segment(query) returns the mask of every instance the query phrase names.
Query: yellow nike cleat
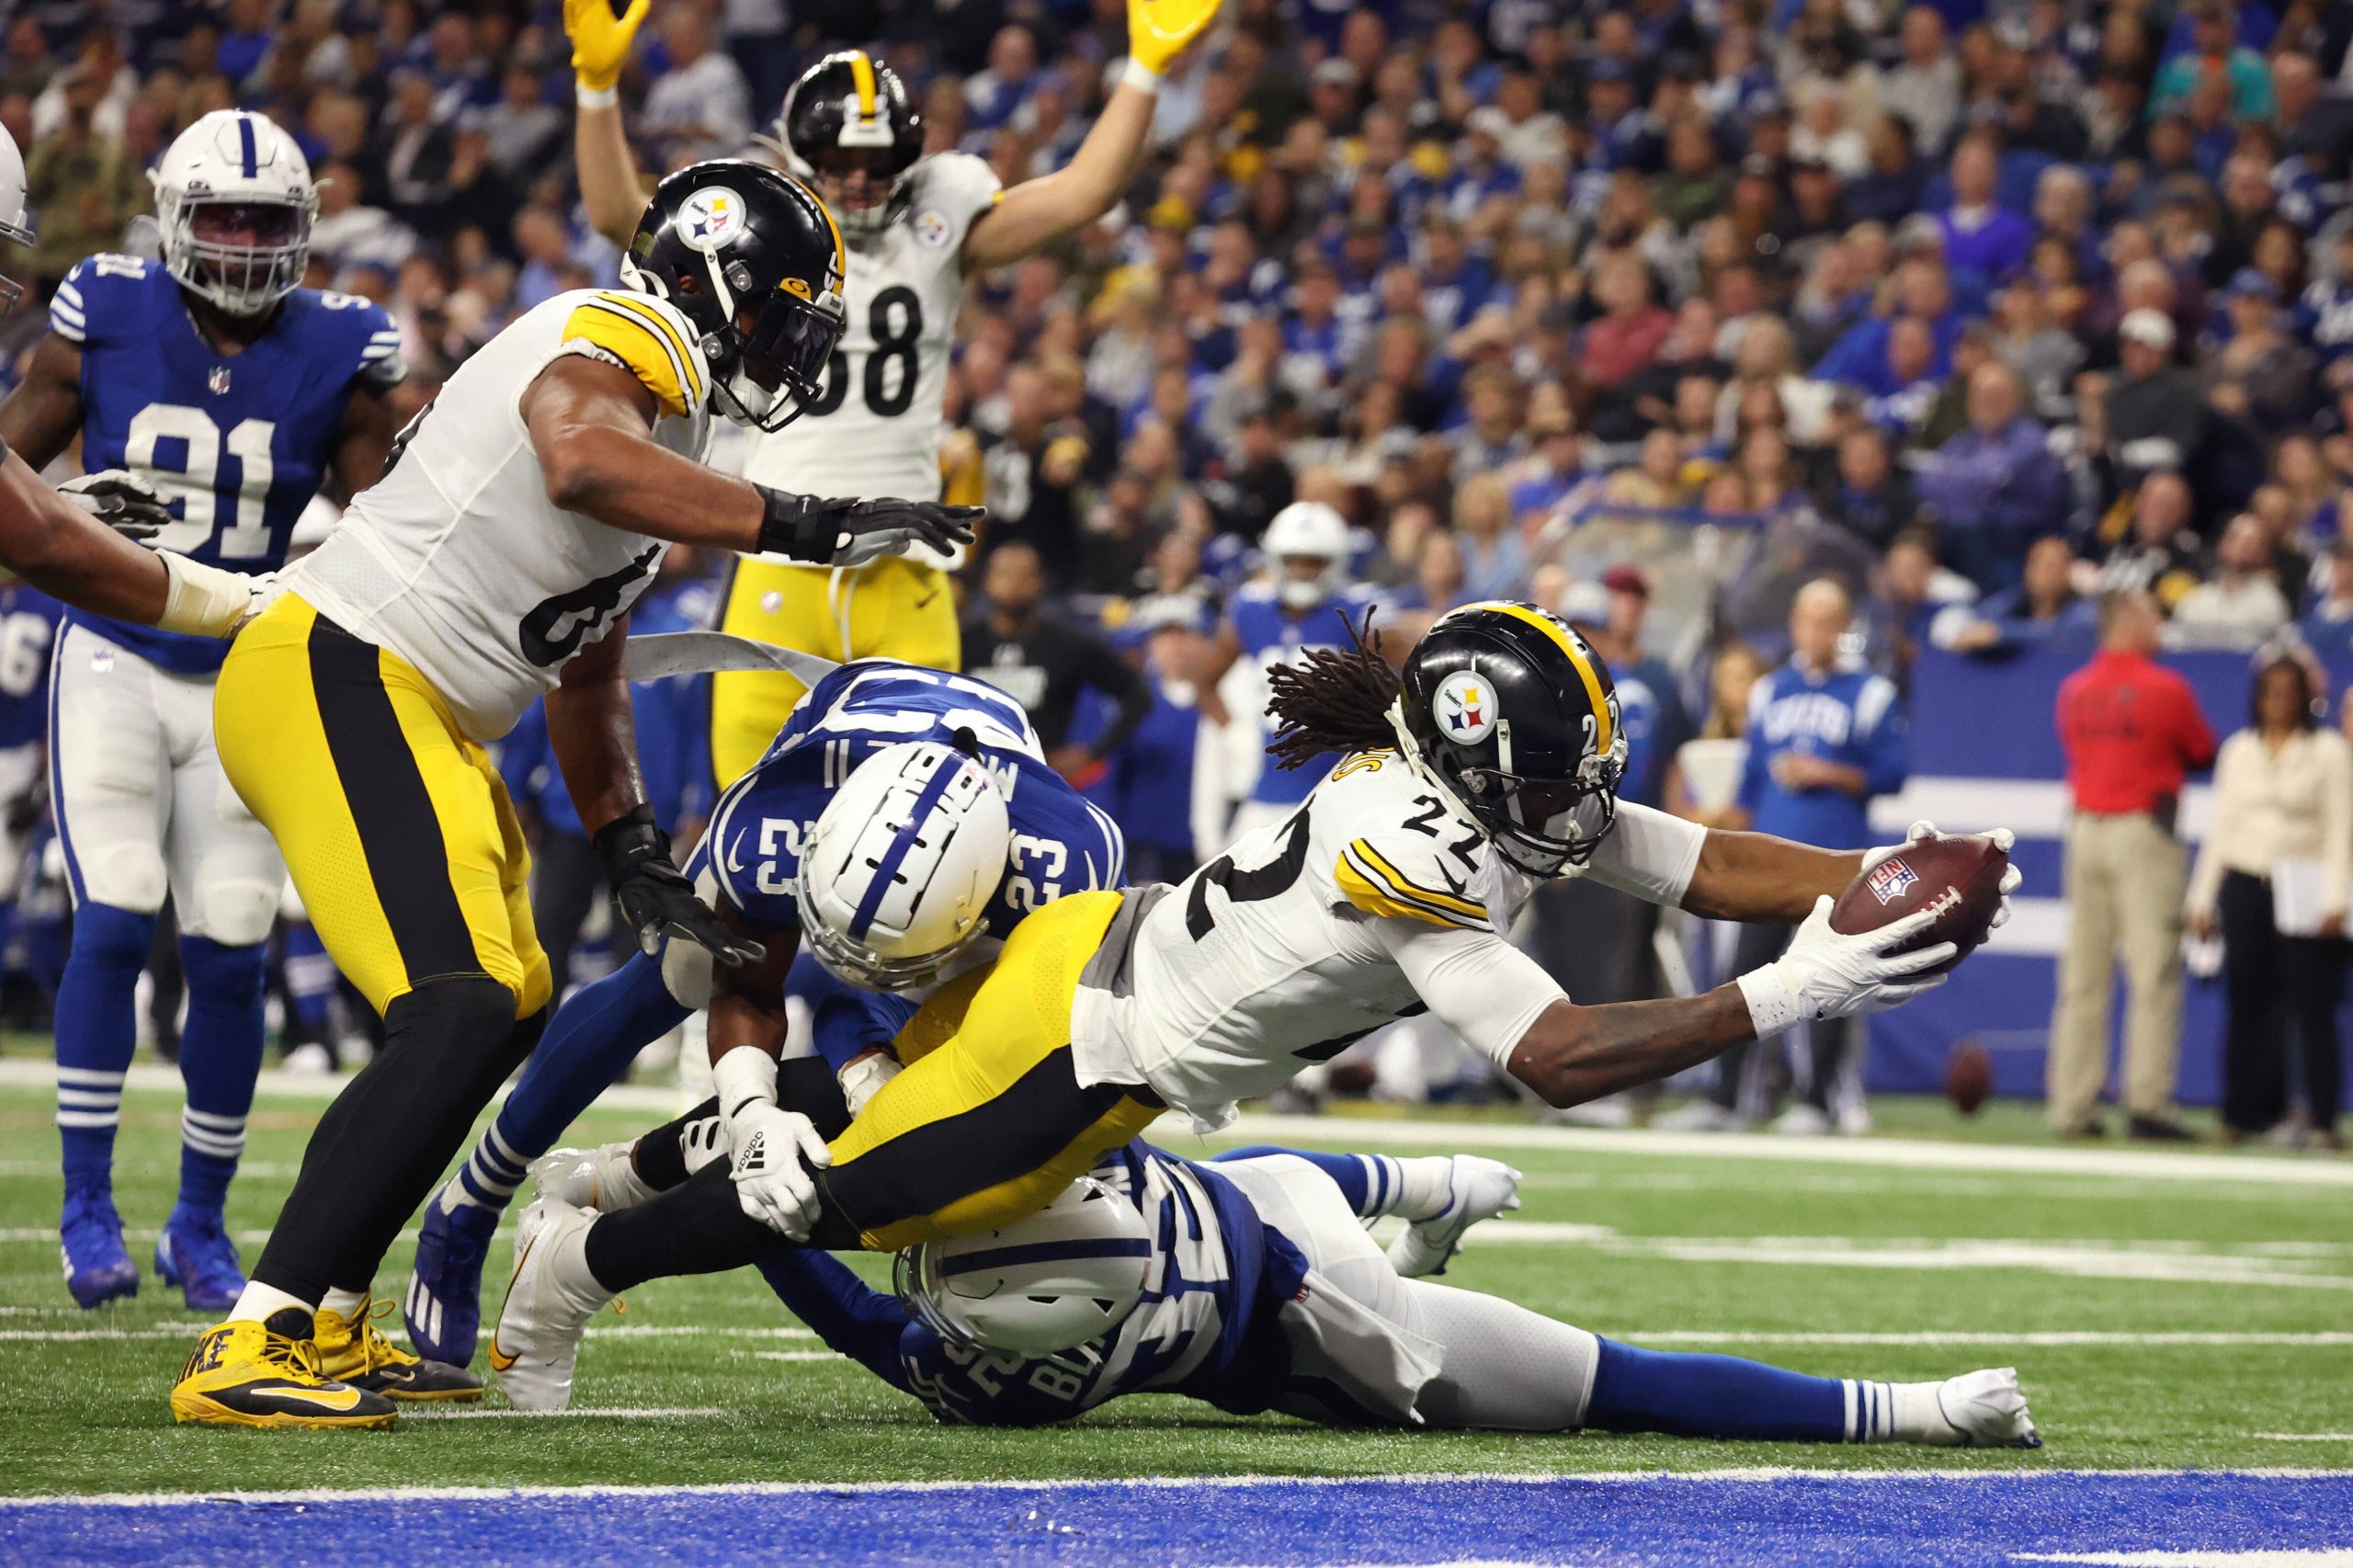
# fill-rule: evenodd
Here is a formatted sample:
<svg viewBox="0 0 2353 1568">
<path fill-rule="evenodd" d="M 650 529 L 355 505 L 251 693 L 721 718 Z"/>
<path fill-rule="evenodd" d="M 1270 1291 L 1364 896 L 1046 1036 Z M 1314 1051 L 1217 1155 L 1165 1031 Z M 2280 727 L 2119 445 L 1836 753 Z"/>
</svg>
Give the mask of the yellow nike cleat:
<svg viewBox="0 0 2353 1568">
<path fill-rule="evenodd" d="M 176 1422 L 271 1427 L 383 1427 L 396 1420 L 397 1408 L 382 1395 L 321 1376 L 317 1351 L 312 1344 L 272 1333 L 257 1321 L 230 1320 L 205 1332 L 170 1394 Z"/>
<path fill-rule="evenodd" d="M 359 1314 L 347 1318 L 334 1310 L 322 1309 L 315 1315 L 314 1343 L 322 1374 L 395 1401 L 471 1403 L 483 1398 L 483 1383 L 479 1377 L 460 1367 L 423 1358 L 395 1345 L 375 1328 L 373 1320 L 392 1311 L 392 1301 L 364 1302 Z"/>
</svg>

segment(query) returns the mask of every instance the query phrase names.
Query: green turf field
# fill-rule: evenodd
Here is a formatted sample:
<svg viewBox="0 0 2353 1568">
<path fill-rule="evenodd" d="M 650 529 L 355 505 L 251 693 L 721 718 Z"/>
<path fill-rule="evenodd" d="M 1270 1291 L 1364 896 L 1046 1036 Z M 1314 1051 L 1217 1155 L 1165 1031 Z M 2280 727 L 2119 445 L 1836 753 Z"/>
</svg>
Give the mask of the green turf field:
<svg viewBox="0 0 2353 1568">
<path fill-rule="evenodd" d="M 59 1278 L 51 1096 L 19 1076 L 0 1093 L 0 1437 L 9 1459 L 0 1490 L 16 1494 L 456 1484 L 1695 1469 L 1746 1465 L 2112 1467 L 2353 1464 L 2353 1163 L 2056 1150 L 2020 1109 L 1962 1126 L 1940 1105 L 1889 1106 L 1882 1119 L 1911 1135 L 1970 1134 L 1981 1142 L 1738 1141 L 1770 1159 L 1706 1153 L 1696 1141 L 1545 1132 L 1493 1118 L 1456 1126 L 1332 1118 L 1307 1125 L 1324 1146 L 1485 1149 L 1527 1172 L 1524 1210 L 1479 1236 L 1448 1278 L 1638 1343 L 1750 1355 L 1810 1371 L 1907 1381 L 2015 1363 L 2049 1444 L 2039 1452 L 1768 1447 L 1619 1437 L 1417 1437 L 1327 1432 L 1279 1418 L 1237 1419 L 1165 1397 L 1126 1400 L 1071 1427 L 1032 1432 L 954 1430 L 799 1333 L 754 1276 L 658 1283 L 599 1321 L 584 1353 L 574 1403 L 590 1410 L 683 1412 L 664 1417 L 412 1419 L 381 1435 L 175 1430 L 164 1397 L 199 1325 L 149 1277 L 137 1301 L 92 1314 L 73 1308 Z M 177 1096 L 136 1087 L 125 1101 L 119 1196 L 143 1270 L 176 1176 Z M 259 1103 L 231 1219 L 252 1258 L 323 1101 L 272 1094 Z M 659 1118 L 599 1110 L 574 1141 L 622 1136 Z M 397 1295 L 407 1260 L 404 1245 L 378 1283 Z"/>
</svg>

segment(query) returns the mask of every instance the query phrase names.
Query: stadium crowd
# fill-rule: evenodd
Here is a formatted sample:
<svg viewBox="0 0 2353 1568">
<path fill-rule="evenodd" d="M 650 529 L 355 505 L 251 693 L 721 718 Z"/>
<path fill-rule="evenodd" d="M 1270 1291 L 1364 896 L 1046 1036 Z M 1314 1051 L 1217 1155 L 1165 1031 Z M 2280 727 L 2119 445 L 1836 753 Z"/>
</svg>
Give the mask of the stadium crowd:
<svg viewBox="0 0 2353 1568">
<path fill-rule="evenodd" d="M 1848 806 L 1902 782 L 1901 755 L 1807 756 L 1745 782 L 1704 747 L 1741 737 L 1756 680 L 1791 659 L 1802 684 L 1847 671 L 1848 710 L 1887 713 L 1924 644 L 1989 657 L 2059 638 L 2091 647 L 2102 592 L 2147 589 L 2179 645 L 2255 648 L 2293 630 L 2313 647 L 2353 648 L 2353 8 L 2319 3 L 1785 0 L 1238 0 L 1160 95 L 1154 155 L 1117 211 L 1067 247 L 977 281 L 950 376 L 944 464 L 992 513 L 968 591 L 967 650 L 1019 665 L 1040 617 L 1074 632 L 1054 657 L 1057 764 L 1091 783 L 1155 875 L 1177 874 L 1222 843 L 1223 819 L 1192 787 L 1222 617 L 1274 514 L 1298 499 L 1328 503 L 1352 526 L 1345 572 L 1399 630 L 1474 597 L 1534 597 L 1590 630 L 1620 677 L 1637 747 L 1628 795 L 1723 820 L 1777 810 L 1766 794 L 1834 790 Z M 568 50 L 554 6 L 392 0 L 25 0 L 0 12 L 0 119 L 27 149 L 42 290 L 87 253 L 135 244 L 149 165 L 194 116 L 234 102 L 292 130 L 323 180 L 310 281 L 381 301 L 400 327 L 414 411 L 452 367 L 533 303 L 612 275 L 619 256 L 577 210 Z M 1008 185 L 1061 166 L 1108 90 L 1126 26 L 1118 0 L 789 6 L 777 0 L 659 0 L 621 86 L 641 157 L 655 171 L 749 146 L 800 67 L 841 38 L 874 45 L 922 94 L 929 146 L 981 153 Z M 1107 674 L 1094 629 L 1140 664 L 1141 677 Z M 5 325 L 12 360 L 41 328 L 28 308 Z M 1779 831 L 1850 831 L 1802 803 Z"/>
</svg>

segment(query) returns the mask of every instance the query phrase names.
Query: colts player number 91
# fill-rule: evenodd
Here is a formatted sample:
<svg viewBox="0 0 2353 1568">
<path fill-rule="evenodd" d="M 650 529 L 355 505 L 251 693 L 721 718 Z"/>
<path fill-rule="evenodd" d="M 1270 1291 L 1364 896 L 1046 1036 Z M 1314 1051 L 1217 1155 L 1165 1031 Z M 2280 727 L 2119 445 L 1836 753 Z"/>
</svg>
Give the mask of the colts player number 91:
<svg viewBox="0 0 2353 1568">
<path fill-rule="evenodd" d="M 223 771 L 275 837 L 328 953 L 384 1017 L 386 1045 L 327 1109 L 273 1233 L 229 1319 L 203 1334 L 170 1396 L 178 1420 L 257 1426 L 384 1426 L 396 1397 L 478 1397 L 480 1381 L 392 1348 L 369 1320 L 369 1284 L 382 1253 L 458 1149 L 476 1113 L 539 1038 L 551 987 L 525 894 L 529 858 L 510 801 L 486 750 L 540 696 L 567 786 L 605 861 L 616 901 L 642 946 L 683 937 L 733 966 L 760 956 L 692 895 L 644 799 L 620 652 L 628 612 L 673 541 L 843 564 L 917 539 L 943 546 L 968 539 L 975 512 L 930 503 L 823 501 L 723 476 L 700 464 L 714 415 L 756 428 L 779 428 L 810 396 L 840 330 L 842 241 L 830 215 L 805 185 L 762 165 L 733 161 L 694 165 L 665 179 L 633 236 L 620 290 L 567 290 L 527 312 L 467 360 L 404 435 L 383 480 L 356 499 L 340 529 L 280 579 L 284 593 L 239 634 L 219 677 L 215 722 Z M 331 1320 L 348 1333 L 333 1346 L 313 1334 Z"/>
<path fill-rule="evenodd" d="M 789 169 L 813 184 L 838 216 L 849 245 L 847 328 L 804 423 L 754 439 L 745 476 L 827 494 L 938 497 L 942 493 L 938 444 L 947 367 L 966 278 L 1027 257 L 1103 216 L 1120 197 L 1145 148 L 1162 72 L 1214 18 L 1219 0 L 1129 0 L 1131 56 L 1101 115 L 1063 169 L 1006 189 L 982 158 L 953 151 L 923 155 L 924 120 L 900 76 L 862 49 L 830 53 L 805 71 L 787 95 L 774 134 Z M 816 570 L 770 555 L 736 564 L 722 630 L 841 660 L 881 655 L 951 670 L 961 665 L 955 604 L 945 577 L 961 553 L 915 547 L 852 570 Z M 645 199 L 624 135 L 615 86 L 650 0 L 638 0 L 617 18 L 606 0 L 565 0 L 565 20 L 579 81 L 575 150 L 585 206 L 600 233 L 624 244 Z M 724 671 L 713 676 L 711 753 L 721 787 L 749 769 L 772 740 L 804 689 L 790 674 Z"/>
</svg>

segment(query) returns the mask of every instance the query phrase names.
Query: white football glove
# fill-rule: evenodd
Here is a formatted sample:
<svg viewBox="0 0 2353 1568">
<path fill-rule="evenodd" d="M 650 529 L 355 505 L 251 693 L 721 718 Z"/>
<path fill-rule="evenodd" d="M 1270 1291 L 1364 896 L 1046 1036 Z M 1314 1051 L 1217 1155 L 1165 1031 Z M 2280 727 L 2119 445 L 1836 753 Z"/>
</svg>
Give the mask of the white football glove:
<svg viewBox="0 0 2353 1568">
<path fill-rule="evenodd" d="M 827 1145 L 807 1117 L 782 1109 L 774 1099 L 777 1062 L 757 1051 L 738 1049 L 722 1055 L 714 1070 L 730 1162 L 730 1174 L 745 1213 L 795 1241 L 806 1241 L 822 1207 L 809 1166 L 824 1167 L 831 1162 Z"/>
<path fill-rule="evenodd" d="M 147 480 L 122 469 L 110 469 L 72 479 L 57 486 L 61 494 L 108 528 L 134 540 L 148 540 L 176 520 L 169 512 L 166 501 Z"/>
<path fill-rule="evenodd" d="M 1738 979 L 1738 984 L 1748 1006 L 1756 1033 L 1763 1039 L 1800 1022 L 1847 1017 L 1886 1009 L 1943 983 L 1949 975 L 1923 973 L 1954 956 L 1956 947 L 1949 941 L 1898 954 L 1892 951 L 1922 934 L 1936 920 L 1938 912 L 1925 908 L 1877 930 L 1853 935 L 1839 934 L 1828 924 L 1833 900 L 1824 893 L 1780 958 Z"/>
<path fill-rule="evenodd" d="M 881 1089 L 904 1070 L 901 1062 L 886 1051 L 875 1051 L 857 1058 L 840 1069 L 837 1077 L 850 1117 L 857 1118 Z"/>
<path fill-rule="evenodd" d="M 1866 852 L 1860 863 L 1860 870 L 1866 873 L 1909 845 L 1938 835 L 1934 824 L 1923 818 L 1909 824 L 1905 844 L 1875 847 Z M 2014 862 L 2006 866 L 2000 886 L 2000 902 L 1990 924 L 1992 928 L 1998 928 L 2007 922 L 2012 913 L 2011 894 L 2022 884 L 2022 872 Z M 2007 858 L 2014 849 L 2016 835 L 2009 828 L 1997 828 L 1979 836 L 1987 836 Z"/>
</svg>

